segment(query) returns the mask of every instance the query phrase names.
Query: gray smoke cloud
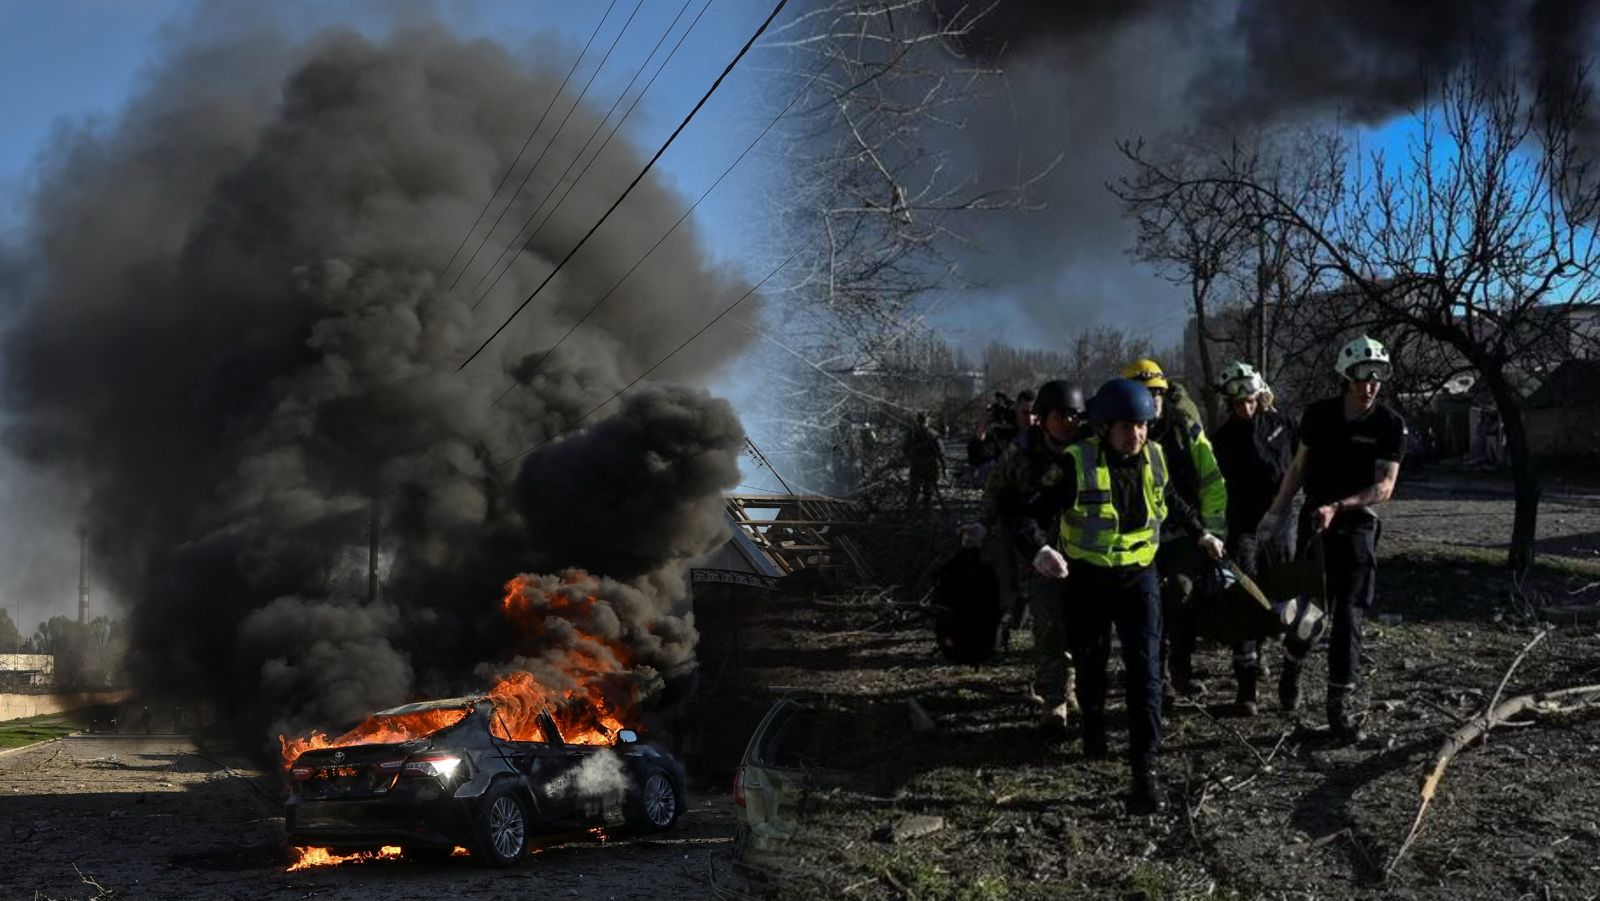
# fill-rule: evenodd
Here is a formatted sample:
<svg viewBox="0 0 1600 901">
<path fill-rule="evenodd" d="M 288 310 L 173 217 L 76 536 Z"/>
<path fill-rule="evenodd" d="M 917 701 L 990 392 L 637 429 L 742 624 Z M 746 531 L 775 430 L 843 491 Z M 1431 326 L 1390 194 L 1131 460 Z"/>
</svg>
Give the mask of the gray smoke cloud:
<svg viewBox="0 0 1600 901">
<path fill-rule="evenodd" d="M 969 108 L 966 129 L 952 135 L 952 149 L 982 184 L 1007 184 L 1019 170 L 1063 156 L 1063 162 L 1032 194 L 1045 210 L 984 218 L 972 236 L 979 251 L 961 257 L 967 276 L 1023 309 L 1047 344 L 1096 322 L 1153 333 L 1159 345 L 1177 338 L 1185 321 L 1181 292 L 1126 256 L 1134 235 L 1106 186 L 1127 169 L 1113 142 L 1143 136 L 1156 142 L 1189 132 L 1245 134 L 1337 115 L 1346 123 L 1379 124 L 1418 103 L 1426 81 L 1467 60 L 1509 68 L 1531 86 L 1543 79 L 1568 79 L 1595 51 L 1595 0 L 1420 0 L 1406 3 L 1372 0 L 1333 4 L 1308 0 L 1237 0 L 1041 3 L 1010 0 L 986 14 L 963 44 L 964 52 L 1005 69 L 1005 85 Z M 934 6 L 948 16 L 963 6 L 941 0 Z"/>
<path fill-rule="evenodd" d="M 614 140 L 479 306 L 472 288 L 510 234 L 507 226 L 454 290 L 440 272 L 558 85 L 570 57 L 525 64 L 494 44 L 413 26 L 380 41 L 338 30 L 299 44 L 266 29 L 194 40 L 159 67 L 116 122 L 64 134 L 50 152 L 18 244 L 0 255 L 0 290 L 15 300 L 3 334 L 6 435 L 11 450 L 80 493 L 101 577 L 129 606 L 132 670 L 144 689 L 183 698 L 203 690 L 252 729 L 326 727 L 409 696 L 460 688 L 481 660 L 522 652 L 497 617 L 502 583 L 526 569 L 582 565 L 628 583 L 636 598 L 614 609 L 651 617 L 636 653 L 680 658 L 694 640 L 680 606 L 683 557 L 708 550 L 722 533 L 716 497 L 735 482 L 742 432 L 727 406 L 696 390 L 642 389 L 620 407 L 633 424 L 598 423 L 508 467 L 504 462 L 560 432 L 669 352 L 744 286 L 708 263 L 689 224 L 608 301 L 608 308 L 535 369 L 534 361 L 683 213 L 684 200 L 650 178 L 500 338 L 462 373 L 456 367 L 544 277 L 644 164 L 640 150 Z M 598 122 L 586 106 L 576 111 L 506 221 L 522 223 Z M 717 332 L 674 359 L 675 376 L 701 379 L 742 346 L 736 334 Z M 363 554 L 369 509 L 380 507 L 386 577 L 382 602 L 366 604 Z M 588 552 L 584 540 L 605 541 L 621 515 L 647 518 L 651 547 L 634 553 Z"/>
</svg>

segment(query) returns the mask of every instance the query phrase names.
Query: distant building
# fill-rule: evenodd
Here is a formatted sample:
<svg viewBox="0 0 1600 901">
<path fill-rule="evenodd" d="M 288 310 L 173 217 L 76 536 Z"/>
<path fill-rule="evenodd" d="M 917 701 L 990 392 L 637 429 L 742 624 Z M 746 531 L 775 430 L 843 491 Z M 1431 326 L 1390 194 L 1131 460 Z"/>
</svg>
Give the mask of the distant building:
<svg viewBox="0 0 1600 901">
<path fill-rule="evenodd" d="M 1560 364 L 1525 402 L 1524 415 L 1530 447 L 1536 455 L 1553 456 L 1595 455 L 1600 449 L 1600 359 L 1573 359 Z"/>
<path fill-rule="evenodd" d="M 47 687 L 54 683 L 55 655 L 43 654 L 0 654 L 0 690 L 22 687 Z"/>
</svg>

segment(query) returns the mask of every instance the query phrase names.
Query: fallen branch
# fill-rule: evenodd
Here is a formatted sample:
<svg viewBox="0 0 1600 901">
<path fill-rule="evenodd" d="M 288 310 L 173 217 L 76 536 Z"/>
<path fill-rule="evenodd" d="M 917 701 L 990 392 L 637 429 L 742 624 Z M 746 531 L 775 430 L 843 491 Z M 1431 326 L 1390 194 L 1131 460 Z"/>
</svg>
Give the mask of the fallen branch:
<svg viewBox="0 0 1600 901">
<path fill-rule="evenodd" d="M 1406 838 L 1384 871 L 1386 876 L 1391 874 L 1419 835 L 1423 819 L 1433 800 L 1446 769 L 1457 754 L 1495 727 L 1505 725 L 1510 718 L 1528 710 L 1548 707 L 1554 711 L 1567 712 L 1600 702 L 1600 685 L 1589 685 L 1559 690 L 1519 695 L 1490 708 L 1485 715 L 1461 727 L 1446 740 L 1437 753 L 1434 766 L 1422 785 L 1418 812 Z M 1578 699 L 1573 703 L 1562 706 L 1553 703 L 1565 699 Z"/>
<path fill-rule="evenodd" d="M 1485 709 L 1485 717 L 1495 708 L 1511 676 L 1531 649 L 1541 641 L 1548 636 L 1550 629 L 1545 629 L 1537 634 L 1526 644 L 1513 661 L 1503 676 L 1488 704 Z"/>
<path fill-rule="evenodd" d="M 1445 769 L 1457 753 L 1479 737 L 1484 736 L 1497 724 L 1525 707 L 1501 713 L 1497 704 L 1505 686 L 1528 652 L 1550 633 L 1547 628 L 1535 635 L 1519 652 L 1503 675 L 1481 718 L 1462 725 L 1447 739 L 1437 756 L 1434 768 L 1423 784 L 1419 809 L 1411 828 L 1401 846 L 1384 871 L 1386 876 L 1392 872 L 1419 834 L 1423 818 L 1434 796 Z M 1512 701 L 1526 700 L 1531 704 L 1533 695 L 1524 695 Z"/>
<path fill-rule="evenodd" d="M 1270 759 L 1263 755 L 1246 737 L 1230 724 L 1219 719 L 1210 713 L 1202 703 L 1179 699 L 1174 705 L 1176 707 L 1196 710 L 1213 723 L 1219 726 L 1236 740 L 1240 744 L 1250 751 L 1264 770 L 1270 770 L 1271 764 Z"/>
</svg>

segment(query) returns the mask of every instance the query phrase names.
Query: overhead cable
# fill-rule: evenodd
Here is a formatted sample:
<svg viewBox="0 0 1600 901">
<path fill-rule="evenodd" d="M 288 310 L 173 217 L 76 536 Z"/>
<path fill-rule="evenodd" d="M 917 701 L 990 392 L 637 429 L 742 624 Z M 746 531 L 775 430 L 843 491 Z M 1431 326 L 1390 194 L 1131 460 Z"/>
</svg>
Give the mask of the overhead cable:
<svg viewBox="0 0 1600 901">
<path fill-rule="evenodd" d="M 623 124 L 670 62 L 711 4 L 711 0 L 707 0 L 673 47 L 605 139 L 570 183 L 565 180 L 587 151 L 617 108 L 627 96 L 646 67 L 641 67 L 597 124 L 584 144 L 569 162 L 559 177 L 555 179 L 516 233 L 477 281 L 470 292 L 475 298 L 472 309 L 479 306 L 515 262 L 515 254 L 523 247 L 529 246 L 621 129 Z M 564 182 L 568 186 L 525 240 L 521 236 Z M 646 66 L 693 1 L 685 0 L 683 7 L 646 59 Z M 498 272 L 485 288 L 484 283 L 498 267 Z M 508 256 L 512 257 L 503 268 L 499 266 Z"/>
<path fill-rule="evenodd" d="M 638 0 L 632 13 L 614 38 L 605 55 L 589 77 L 579 95 L 567 111 L 536 159 L 525 174 L 517 189 L 508 200 L 495 222 L 484 235 L 471 256 L 452 280 L 450 290 L 454 289 L 483 248 L 549 151 L 584 98 L 642 7 L 646 0 Z"/>
<path fill-rule="evenodd" d="M 778 0 L 774 8 L 702 97 L 636 176 L 607 210 L 517 308 L 457 367 L 460 372 L 477 357 L 553 279 L 620 205 L 682 132 L 786 5 L 789 0 Z"/>
<path fill-rule="evenodd" d="M 807 242 L 780 263 L 758 282 L 660 360 L 606 399 L 548 438 L 495 465 L 500 466 L 509 464 L 538 450 L 574 430 L 591 416 L 631 389 L 671 359 L 741 304 L 814 243 L 819 235 L 813 235 Z"/>
<path fill-rule="evenodd" d="M 564 92 L 573 75 L 595 40 L 618 0 L 612 1 L 580 53 L 574 61 L 562 83 L 552 95 L 544 111 L 500 181 L 447 263 L 440 271 L 441 279 L 450 269 L 504 186 L 543 125 L 555 102 Z"/>
<path fill-rule="evenodd" d="M 674 223 L 620 278 L 549 348 L 544 351 L 526 372 L 524 377 L 530 377 L 540 369 L 547 358 L 558 348 L 612 296 L 632 275 L 678 228 L 788 112 L 799 99 L 804 96 L 818 76 L 826 69 L 826 64 L 818 69 L 789 102 L 722 172 L 717 178 Z M 520 384 L 515 382 L 490 405 L 496 405 Z"/>
</svg>

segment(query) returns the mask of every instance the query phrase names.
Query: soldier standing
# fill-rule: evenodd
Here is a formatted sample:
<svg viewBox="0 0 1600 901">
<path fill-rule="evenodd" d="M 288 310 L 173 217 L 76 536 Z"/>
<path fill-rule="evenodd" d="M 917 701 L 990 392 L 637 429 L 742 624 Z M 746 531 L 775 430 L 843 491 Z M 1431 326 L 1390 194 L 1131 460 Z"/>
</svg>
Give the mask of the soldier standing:
<svg viewBox="0 0 1600 901">
<path fill-rule="evenodd" d="M 912 510 L 938 499 L 938 485 L 944 469 L 944 456 L 938 433 L 929 425 L 929 415 L 925 412 L 917 412 L 914 426 L 907 435 L 904 445 L 904 452 L 908 462 L 908 490 L 907 509 Z"/>
<path fill-rule="evenodd" d="M 1080 387 L 1065 381 L 1050 381 L 1041 386 L 1033 404 L 1040 421 L 1021 434 L 1005 452 L 986 483 L 983 518 L 996 532 L 991 548 L 997 568 L 1019 569 L 1019 561 L 1030 561 L 1014 602 L 1026 602 L 1031 613 L 1036 662 L 1033 692 L 1043 706 L 1040 727 L 1049 740 L 1064 733 L 1073 691 L 1073 670 L 1064 612 L 1064 584 L 1051 568 L 1040 568 L 1040 559 L 1061 555 L 1057 547 L 1060 515 L 1069 501 L 1065 493 L 1073 485 L 1067 447 L 1083 436 L 1084 398 Z M 1002 586 L 1008 583 L 1008 573 L 1000 572 Z M 1013 624 L 1017 621 L 1017 609 L 1012 608 Z"/>
</svg>

